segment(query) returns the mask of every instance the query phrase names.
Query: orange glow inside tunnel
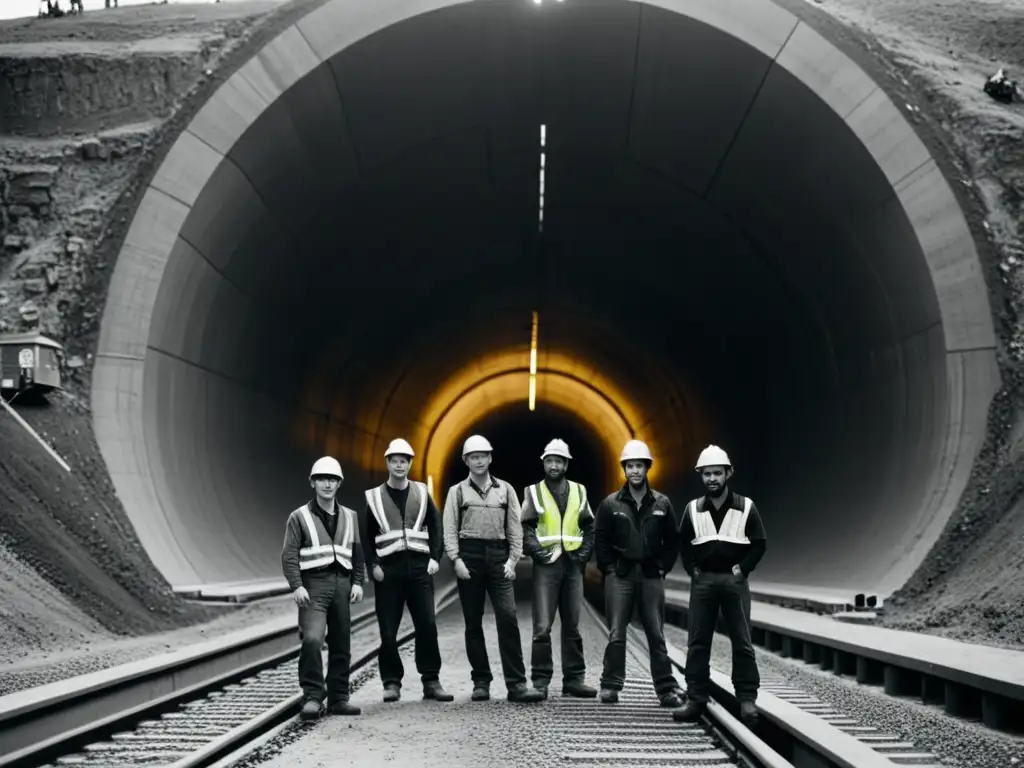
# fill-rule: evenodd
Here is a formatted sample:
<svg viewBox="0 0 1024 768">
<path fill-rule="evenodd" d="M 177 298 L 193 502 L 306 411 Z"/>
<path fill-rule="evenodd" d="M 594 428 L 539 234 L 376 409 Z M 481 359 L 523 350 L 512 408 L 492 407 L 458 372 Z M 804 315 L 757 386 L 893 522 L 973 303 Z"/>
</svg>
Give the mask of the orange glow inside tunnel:
<svg viewBox="0 0 1024 768">
<path fill-rule="evenodd" d="M 510 350 L 486 357 L 453 375 L 438 388 L 426 404 L 418 423 L 423 426 L 414 437 L 413 446 L 422 446 L 422 453 L 414 464 L 413 473 L 418 479 L 430 482 L 435 502 L 443 503 L 445 488 L 440 488 L 446 464 L 453 452 L 461 451 L 460 441 L 470 427 L 491 413 L 521 400 L 524 419 L 533 417 L 528 405 L 531 371 L 530 350 Z M 626 441 L 635 437 L 646 439 L 638 431 L 642 422 L 640 410 L 614 381 L 588 366 L 584 361 L 559 353 L 539 353 L 536 371 L 536 401 L 556 406 L 574 415 L 597 436 L 604 448 L 606 459 L 605 473 L 608 478 L 622 477 L 618 457 Z M 657 483 L 657 460 L 648 475 L 652 483 Z M 658 448 L 647 439 L 653 454 L 658 457 Z M 494 445 L 495 451 L 500 457 L 501 445 Z M 539 457 L 542 446 L 537 447 Z"/>
</svg>

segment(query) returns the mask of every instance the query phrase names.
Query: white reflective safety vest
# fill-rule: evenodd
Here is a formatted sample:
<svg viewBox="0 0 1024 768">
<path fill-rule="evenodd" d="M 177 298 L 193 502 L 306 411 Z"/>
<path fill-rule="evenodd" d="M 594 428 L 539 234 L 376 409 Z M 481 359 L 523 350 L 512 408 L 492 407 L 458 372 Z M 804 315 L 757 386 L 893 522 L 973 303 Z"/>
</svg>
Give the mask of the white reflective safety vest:
<svg viewBox="0 0 1024 768">
<path fill-rule="evenodd" d="M 416 481 L 410 481 L 405 511 L 399 509 L 385 487 L 386 483 L 365 492 L 369 507 L 378 525 L 380 532 L 375 538 L 376 555 L 380 558 L 405 550 L 430 555 L 429 533 L 425 525 L 428 496 L 426 484 Z M 414 523 L 409 527 L 407 523 L 415 509 Z"/>
<path fill-rule="evenodd" d="M 730 508 L 723 519 L 720 531 L 716 529 L 711 513 L 707 511 L 698 511 L 698 506 L 702 499 L 696 499 L 690 502 L 687 510 L 693 525 L 695 536 L 691 543 L 695 546 L 712 541 L 718 541 L 736 544 L 751 544 L 746 534 L 745 530 L 752 503 L 750 499 L 745 497 L 740 497 L 743 501 L 743 509 Z M 738 497 L 734 493 L 733 500 Z"/>
<path fill-rule="evenodd" d="M 317 515 L 311 513 L 309 507 L 305 505 L 296 510 L 303 524 L 304 536 L 303 545 L 299 551 L 299 570 L 308 570 L 330 565 L 336 560 L 348 570 L 352 571 L 352 548 L 357 525 L 356 511 L 339 505 L 337 513 L 339 517 L 334 539 L 332 541 L 325 527 Z"/>
</svg>

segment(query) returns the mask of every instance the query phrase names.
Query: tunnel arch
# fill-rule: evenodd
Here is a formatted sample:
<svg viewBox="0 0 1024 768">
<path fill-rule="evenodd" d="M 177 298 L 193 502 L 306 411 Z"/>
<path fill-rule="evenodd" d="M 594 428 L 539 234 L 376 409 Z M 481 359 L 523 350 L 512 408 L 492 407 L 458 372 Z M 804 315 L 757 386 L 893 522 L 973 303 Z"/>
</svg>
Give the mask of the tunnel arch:
<svg viewBox="0 0 1024 768">
<path fill-rule="evenodd" d="M 556 318 L 551 347 L 575 359 L 606 356 L 618 379 L 631 377 L 646 421 L 676 433 L 694 408 L 649 383 L 628 359 L 629 347 L 645 345 L 649 358 L 676 357 L 718 441 L 730 446 L 746 491 L 779 512 L 771 533 L 784 556 L 768 555 L 760 571 L 775 581 L 892 591 L 920 564 L 960 497 L 983 437 L 988 404 L 999 383 L 988 298 L 975 246 L 956 199 L 937 164 L 885 91 L 812 27 L 770 0 L 550 3 L 504 0 L 401 2 L 379 5 L 330 0 L 284 30 L 223 83 L 180 134 L 142 195 L 112 275 L 92 377 L 97 439 L 120 498 L 155 564 L 173 585 L 275 576 L 283 516 L 304 493 L 301 477 L 319 451 L 334 452 L 353 468 L 342 491 L 357 504 L 360 487 L 382 479 L 381 448 L 394 433 L 430 431 L 421 404 L 445 377 L 440 357 L 456 369 L 525 341 L 522 324 L 530 308 Z M 394 324 L 419 322 L 412 308 L 387 321 L 373 292 L 394 253 L 437 276 L 405 282 L 402 306 L 423 308 L 437 293 L 480 317 L 483 329 L 439 315 L 427 321 L 434 346 L 413 350 L 394 341 Z M 536 239 L 536 125 L 550 125 L 549 200 L 542 246 Z M 665 489 L 681 497 L 695 491 L 683 440 L 665 451 Z M 347 290 L 336 311 L 314 310 L 304 286 L 320 283 Z M 786 485 L 793 456 L 811 464 L 811 479 Z M 390 352 L 415 356 L 420 372 L 403 378 Z M 709 300 L 707 286 L 728 286 L 724 307 Z M 824 541 L 822 514 L 845 549 Z M 480 299 L 478 265 L 486 264 L 488 296 Z M 327 343 L 333 360 L 308 366 Z M 340 238 L 350 237 L 352 258 L 339 257 Z M 699 63 L 716 78 L 685 77 Z M 575 294 L 583 275 L 597 297 Z M 413 42 L 431 55 L 410 60 Z M 499 100 L 484 84 L 507 85 Z"/>
</svg>

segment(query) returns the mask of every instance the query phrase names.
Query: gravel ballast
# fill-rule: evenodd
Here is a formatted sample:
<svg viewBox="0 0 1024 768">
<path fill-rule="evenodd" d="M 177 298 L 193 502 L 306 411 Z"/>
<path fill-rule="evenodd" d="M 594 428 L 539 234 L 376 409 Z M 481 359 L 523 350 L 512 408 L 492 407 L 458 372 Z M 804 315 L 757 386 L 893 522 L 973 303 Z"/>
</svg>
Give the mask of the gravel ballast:
<svg viewBox="0 0 1024 768">
<path fill-rule="evenodd" d="M 835 710 L 856 720 L 862 725 L 876 728 L 883 732 L 898 735 L 902 740 L 913 743 L 923 752 L 933 752 L 943 764 L 963 768 L 1009 768 L 1024 764 L 1024 738 L 993 731 L 980 724 L 946 716 L 939 707 L 923 704 L 910 698 L 894 697 L 887 694 L 879 687 L 858 684 L 854 679 L 836 677 L 833 673 L 794 659 L 787 659 L 755 647 L 760 675 L 777 677 L 831 705 Z M 731 674 L 731 647 L 727 637 L 716 634 L 712 648 L 712 666 L 725 674 Z M 666 640 L 684 653 L 687 645 L 687 632 L 675 626 L 666 625 Z"/>
</svg>

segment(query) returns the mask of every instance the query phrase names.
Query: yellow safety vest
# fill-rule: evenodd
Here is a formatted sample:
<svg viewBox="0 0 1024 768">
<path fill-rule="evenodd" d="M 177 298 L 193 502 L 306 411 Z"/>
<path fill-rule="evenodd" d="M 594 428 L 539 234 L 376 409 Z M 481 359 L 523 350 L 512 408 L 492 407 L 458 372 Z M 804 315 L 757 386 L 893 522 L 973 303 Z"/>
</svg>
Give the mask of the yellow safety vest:
<svg viewBox="0 0 1024 768">
<path fill-rule="evenodd" d="M 410 481 L 405 511 L 407 515 L 414 503 L 418 509 L 416 518 L 411 528 L 405 525 L 402 512 L 398 509 L 390 495 L 384 489 L 384 484 L 365 492 L 368 504 L 377 522 L 380 532 L 375 538 L 376 554 L 381 558 L 396 552 L 408 550 L 430 555 L 429 540 L 429 533 L 424 524 L 426 514 L 428 495 L 426 484 L 416 481 Z"/>
<path fill-rule="evenodd" d="M 712 541 L 719 541 L 729 543 L 745 545 L 751 543 L 744 532 L 751 507 L 751 499 L 743 498 L 743 509 L 730 508 L 724 517 L 720 531 L 716 529 L 710 512 L 698 510 L 699 498 L 690 502 L 688 512 L 692 522 L 695 535 L 691 543 L 695 546 Z"/>
<path fill-rule="evenodd" d="M 579 515 L 586 502 L 586 489 L 580 484 L 569 481 L 569 492 L 565 515 L 561 515 L 557 502 L 543 481 L 529 487 L 533 503 L 538 515 L 537 534 L 540 545 L 550 551 L 550 562 L 558 558 L 563 548 L 567 551 L 578 550 L 582 544 L 583 536 L 579 524 Z"/>
<path fill-rule="evenodd" d="M 336 560 L 348 570 L 352 571 L 352 547 L 357 524 L 354 510 L 342 506 L 338 507 L 339 518 L 333 542 L 320 519 L 310 512 L 307 505 L 296 510 L 299 514 L 305 531 L 304 545 L 299 551 L 299 564 L 300 570 L 314 569 L 329 565 Z"/>
</svg>

